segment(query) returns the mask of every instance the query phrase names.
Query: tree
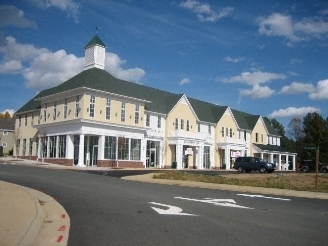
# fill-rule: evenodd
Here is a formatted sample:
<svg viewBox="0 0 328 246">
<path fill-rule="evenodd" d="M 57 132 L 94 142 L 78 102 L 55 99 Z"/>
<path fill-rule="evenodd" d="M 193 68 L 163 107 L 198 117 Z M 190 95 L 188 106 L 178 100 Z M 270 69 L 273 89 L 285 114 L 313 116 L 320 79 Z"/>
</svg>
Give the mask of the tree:
<svg viewBox="0 0 328 246">
<path fill-rule="evenodd" d="M 305 145 L 319 147 L 320 149 L 320 155 L 319 160 L 327 162 L 328 160 L 328 121 L 326 120 L 320 115 L 316 112 L 314 113 L 309 113 L 304 117 L 303 122 L 303 128 L 305 136 L 304 141 Z M 305 153 L 305 157 L 314 159 L 315 155 L 314 151 L 306 151 Z"/>
<path fill-rule="evenodd" d="M 3 118 L 1 119 L 6 118 L 4 119 L 12 118 L 9 112 L 7 111 L 3 114 L 4 113 L 0 113 L 0 119 Z"/>
<path fill-rule="evenodd" d="M 294 149 L 297 154 L 298 152 L 298 157 L 301 159 L 303 159 L 303 147 L 304 134 L 302 124 L 302 120 L 299 118 L 292 118 L 289 124 L 288 125 L 288 134 L 289 138 L 293 141 L 294 145 Z"/>
</svg>

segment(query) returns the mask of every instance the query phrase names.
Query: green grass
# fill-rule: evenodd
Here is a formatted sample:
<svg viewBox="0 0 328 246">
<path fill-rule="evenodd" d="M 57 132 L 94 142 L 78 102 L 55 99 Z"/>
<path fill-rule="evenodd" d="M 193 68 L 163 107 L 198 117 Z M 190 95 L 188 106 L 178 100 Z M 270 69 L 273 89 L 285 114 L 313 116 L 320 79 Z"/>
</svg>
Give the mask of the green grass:
<svg viewBox="0 0 328 246">
<path fill-rule="evenodd" d="M 293 173 L 292 174 L 288 173 L 284 174 L 280 173 L 273 173 L 268 175 L 255 173 L 251 173 L 250 175 L 236 174 L 238 175 L 207 175 L 187 172 L 179 171 L 166 171 L 159 174 L 154 174 L 153 178 L 158 179 L 166 179 L 175 180 L 192 181 L 208 183 L 233 185 L 271 188 L 284 189 L 302 191 L 316 191 L 315 186 L 315 174 Z M 318 191 L 328 193 L 328 174 L 318 174 Z"/>
</svg>

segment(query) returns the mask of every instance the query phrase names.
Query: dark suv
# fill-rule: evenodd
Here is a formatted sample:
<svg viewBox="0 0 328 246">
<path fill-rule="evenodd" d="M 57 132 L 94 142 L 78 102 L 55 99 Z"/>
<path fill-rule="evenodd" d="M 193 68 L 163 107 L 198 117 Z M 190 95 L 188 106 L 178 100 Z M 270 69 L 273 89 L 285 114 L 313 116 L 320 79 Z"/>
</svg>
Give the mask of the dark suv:
<svg viewBox="0 0 328 246">
<path fill-rule="evenodd" d="M 316 171 L 316 161 L 312 160 L 303 160 L 298 164 L 297 169 L 304 172 Z M 318 169 L 319 171 L 327 173 L 328 172 L 328 168 L 327 165 L 323 164 L 319 162 L 318 165 Z"/>
<path fill-rule="evenodd" d="M 244 170 L 247 172 L 258 170 L 262 173 L 269 172 L 267 173 L 272 173 L 275 169 L 275 164 L 271 163 L 269 163 L 266 161 L 258 157 L 238 157 L 235 162 L 234 165 L 234 169 L 238 170 L 238 172 L 243 172 Z"/>
</svg>

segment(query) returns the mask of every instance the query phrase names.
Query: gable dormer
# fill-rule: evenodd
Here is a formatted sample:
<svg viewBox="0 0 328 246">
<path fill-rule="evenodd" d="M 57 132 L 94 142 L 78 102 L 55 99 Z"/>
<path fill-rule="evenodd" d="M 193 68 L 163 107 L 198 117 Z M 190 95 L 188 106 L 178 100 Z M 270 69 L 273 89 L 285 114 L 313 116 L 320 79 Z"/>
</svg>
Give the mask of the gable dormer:
<svg viewBox="0 0 328 246">
<path fill-rule="evenodd" d="M 100 39 L 96 34 L 88 43 L 85 47 L 85 63 L 84 70 L 90 69 L 91 68 L 95 68 L 104 69 L 105 65 L 105 50 L 106 46 Z"/>
</svg>

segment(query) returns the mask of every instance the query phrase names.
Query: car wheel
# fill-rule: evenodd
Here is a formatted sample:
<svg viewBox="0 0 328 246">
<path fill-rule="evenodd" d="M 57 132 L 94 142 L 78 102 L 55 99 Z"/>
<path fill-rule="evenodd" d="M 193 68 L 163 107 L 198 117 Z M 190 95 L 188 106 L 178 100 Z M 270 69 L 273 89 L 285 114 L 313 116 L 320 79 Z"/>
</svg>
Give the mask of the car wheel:
<svg viewBox="0 0 328 246">
<path fill-rule="evenodd" d="M 265 173 L 266 172 L 266 168 L 262 166 L 262 168 L 261 166 L 259 170 L 260 172 L 261 173 Z"/>
<path fill-rule="evenodd" d="M 327 167 L 323 167 L 322 170 L 322 172 L 327 173 L 328 172 L 328 168 Z"/>
<path fill-rule="evenodd" d="M 270 170 L 266 172 L 271 173 L 275 170 Z"/>
<path fill-rule="evenodd" d="M 252 171 L 250 170 L 245 170 L 246 173 L 250 173 Z"/>
<path fill-rule="evenodd" d="M 302 170 L 304 172 L 308 172 L 309 171 L 308 167 L 303 167 Z"/>
<path fill-rule="evenodd" d="M 239 173 L 243 172 L 244 170 L 242 166 L 239 166 L 237 170 L 238 170 Z"/>
</svg>

